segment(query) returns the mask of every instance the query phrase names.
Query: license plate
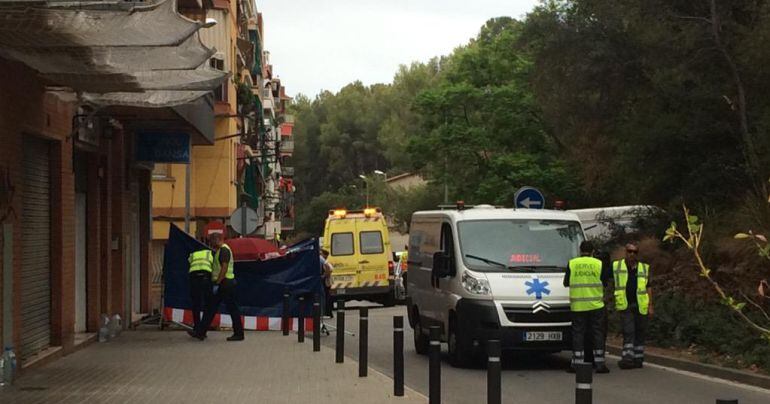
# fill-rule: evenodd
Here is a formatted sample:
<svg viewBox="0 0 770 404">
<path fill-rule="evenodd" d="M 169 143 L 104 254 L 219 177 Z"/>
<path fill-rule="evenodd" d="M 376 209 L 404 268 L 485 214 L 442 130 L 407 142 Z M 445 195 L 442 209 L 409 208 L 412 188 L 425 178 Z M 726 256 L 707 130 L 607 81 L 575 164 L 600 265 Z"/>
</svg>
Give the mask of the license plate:
<svg viewBox="0 0 770 404">
<path fill-rule="evenodd" d="M 535 332 L 525 332 L 524 337 L 525 341 L 529 342 L 536 341 L 562 341 L 563 337 L 561 331 L 537 331 Z"/>
<path fill-rule="evenodd" d="M 332 279 L 335 282 L 350 282 L 354 281 L 355 276 L 353 275 L 336 275 L 338 276 L 333 276 Z"/>
</svg>

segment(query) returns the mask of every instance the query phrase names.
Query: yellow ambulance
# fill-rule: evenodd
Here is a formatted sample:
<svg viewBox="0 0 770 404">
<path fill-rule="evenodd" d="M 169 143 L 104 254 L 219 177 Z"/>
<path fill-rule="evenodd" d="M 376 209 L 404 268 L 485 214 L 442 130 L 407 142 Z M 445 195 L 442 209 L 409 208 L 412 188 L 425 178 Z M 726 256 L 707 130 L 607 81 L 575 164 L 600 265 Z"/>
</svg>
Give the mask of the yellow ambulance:
<svg viewBox="0 0 770 404">
<path fill-rule="evenodd" d="M 352 300 L 367 300 L 389 306 L 394 304 L 393 276 L 394 266 L 386 221 L 380 208 L 367 208 L 363 210 L 349 210 L 339 209 L 330 211 L 325 223 L 322 247 L 330 253 L 328 261 L 333 267 L 331 282 L 331 294 L 335 299 Z"/>
</svg>

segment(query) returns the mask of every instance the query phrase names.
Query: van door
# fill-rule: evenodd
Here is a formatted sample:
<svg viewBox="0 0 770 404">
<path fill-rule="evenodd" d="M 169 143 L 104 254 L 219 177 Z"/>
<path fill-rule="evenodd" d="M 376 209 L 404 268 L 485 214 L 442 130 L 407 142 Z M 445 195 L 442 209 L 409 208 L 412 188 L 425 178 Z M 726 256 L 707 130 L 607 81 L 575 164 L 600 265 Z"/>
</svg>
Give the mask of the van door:
<svg viewBox="0 0 770 404">
<path fill-rule="evenodd" d="M 356 232 L 358 237 L 359 259 L 358 263 L 359 267 L 358 280 L 359 287 L 388 286 L 388 262 L 390 258 L 390 254 L 385 243 L 386 235 L 383 233 L 387 231 L 381 219 L 362 219 L 356 221 Z"/>
<path fill-rule="evenodd" d="M 333 268 L 332 277 L 332 288 L 339 294 L 345 294 L 345 289 L 349 288 L 358 287 L 357 275 L 358 269 L 358 261 L 355 248 L 355 229 L 351 220 L 347 220 L 343 219 L 335 222 L 347 221 L 350 226 L 337 226 L 337 223 L 330 225 L 329 239 L 327 241 L 330 247 L 329 251 L 330 253 L 329 261 Z"/>
<path fill-rule="evenodd" d="M 431 308 L 434 300 L 434 294 L 431 273 L 433 257 L 434 253 L 440 250 L 440 242 L 441 222 L 437 219 L 422 219 L 422 221 L 412 221 L 410 230 L 409 253 L 407 287 L 407 294 L 422 316 L 432 318 Z"/>
<path fill-rule="evenodd" d="M 432 309 L 433 313 L 435 319 L 448 327 L 448 319 L 449 311 L 454 305 L 450 290 L 450 285 L 454 280 L 457 268 L 456 253 L 451 223 L 445 222 L 441 226 L 441 236 L 440 243 L 441 251 L 447 254 L 450 264 L 454 270 L 452 275 L 448 277 L 434 279 L 434 286 L 433 290 L 435 306 Z"/>
</svg>

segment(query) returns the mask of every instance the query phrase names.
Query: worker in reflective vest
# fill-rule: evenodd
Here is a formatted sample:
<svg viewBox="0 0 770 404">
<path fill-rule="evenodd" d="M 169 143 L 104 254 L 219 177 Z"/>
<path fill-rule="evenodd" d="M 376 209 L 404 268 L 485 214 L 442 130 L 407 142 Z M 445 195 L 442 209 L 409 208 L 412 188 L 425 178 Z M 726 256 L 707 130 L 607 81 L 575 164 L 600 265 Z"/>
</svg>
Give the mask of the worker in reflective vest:
<svg viewBox="0 0 770 404">
<path fill-rule="evenodd" d="M 224 302 L 232 322 L 233 335 L 227 338 L 228 341 L 242 341 L 244 338 L 244 332 L 241 313 L 236 300 L 235 290 L 236 282 L 234 271 L 234 257 L 232 251 L 228 245 L 223 242 L 223 233 L 212 233 L 210 236 L 211 243 L 215 250 L 212 277 L 214 284 L 214 294 L 201 322 L 197 328 L 188 333 L 193 337 L 202 340 L 206 338 L 206 333 L 221 303 Z"/>
<path fill-rule="evenodd" d="M 189 256 L 189 286 L 192 303 L 193 326 L 197 327 L 201 320 L 203 312 L 211 300 L 212 292 L 212 285 L 211 276 L 213 268 L 214 257 L 212 251 L 207 248 L 193 252 Z"/>
<path fill-rule="evenodd" d="M 644 347 L 648 318 L 652 313 L 650 281 L 650 265 L 638 261 L 638 245 L 629 242 L 625 247 L 626 252 L 625 259 L 618 260 L 613 262 L 613 269 L 615 288 L 614 294 L 616 309 L 620 314 L 622 323 L 623 339 L 622 358 L 618 365 L 622 369 L 642 368 L 644 359 Z"/>
<path fill-rule="evenodd" d="M 568 371 L 572 373 L 575 369 L 575 365 L 585 363 L 585 351 L 586 337 L 589 332 L 594 345 L 593 354 L 596 373 L 609 373 L 605 360 L 605 332 L 604 327 L 605 321 L 604 288 L 607 284 L 611 275 L 609 270 L 603 266 L 601 261 L 592 256 L 594 252 L 593 244 L 589 241 L 583 241 L 580 245 L 581 256 L 569 261 L 564 280 L 564 286 L 569 287 L 570 305 L 572 316 L 572 324 L 573 352 L 571 365 Z"/>
</svg>

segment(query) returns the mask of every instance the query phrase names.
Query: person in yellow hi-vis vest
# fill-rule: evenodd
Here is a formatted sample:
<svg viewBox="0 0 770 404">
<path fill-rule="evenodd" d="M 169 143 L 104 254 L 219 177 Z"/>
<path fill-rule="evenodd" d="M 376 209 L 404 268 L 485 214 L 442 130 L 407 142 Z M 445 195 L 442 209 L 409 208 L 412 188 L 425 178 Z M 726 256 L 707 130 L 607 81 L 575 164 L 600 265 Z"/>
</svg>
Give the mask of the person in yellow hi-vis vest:
<svg viewBox="0 0 770 404">
<path fill-rule="evenodd" d="M 593 344 L 594 363 L 597 373 L 609 373 L 609 369 L 606 365 L 604 348 L 605 344 L 605 319 L 604 288 L 608 283 L 611 276 L 610 272 L 600 260 L 592 256 L 594 252 L 593 244 L 589 241 L 583 241 L 580 245 L 580 256 L 569 261 L 563 283 L 565 287 L 569 287 L 570 307 L 572 314 L 572 330 L 573 350 L 571 366 L 567 371 L 574 372 L 576 365 L 585 363 L 585 354 L 586 334 L 590 333 Z"/>
<path fill-rule="evenodd" d="M 234 271 L 234 257 L 232 251 L 228 245 L 224 243 L 224 238 L 222 233 L 217 232 L 209 234 L 210 240 L 215 252 L 212 276 L 214 292 L 213 297 L 198 327 L 193 330 L 188 332 L 192 337 L 202 340 L 206 338 L 206 333 L 221 303 L 224 302 L 231 319 L 234 334 L 226 339 L 229 341 L 242 341 L 244 338 L 244 332 L 241 313 L 236 300 L 235 292 L 236 281 Z"/>
<path fill-rule="evenodd" d="M 191 299 L 192 303 L 191 307 L 193 316 L 193 325 L 195 329 L 201 321 L 202 313 L 212 299 L 212 282 L 211 277 L 213 269 L 214 254 L 210 249 L 206 248 L 194 252 L 189 255 L 189 286 Z"/>
<path fill-rule="evenodd" d="M 644 347 L 646 330 L 649 316 L 653 314 L 652 299 L 650 285 L 650 266 L 638 260 L 638 245 L 630 243 L 625 246 L 626 254 L 624 259 L 613 261 L 613 269 L 615 288 L 614 294 L 616 309 L 620 313 L 622 324 L 623 338 L 622 359 L 617 365 L 622 369 L 642 368 L 644 359 Z"/>
</svg>

